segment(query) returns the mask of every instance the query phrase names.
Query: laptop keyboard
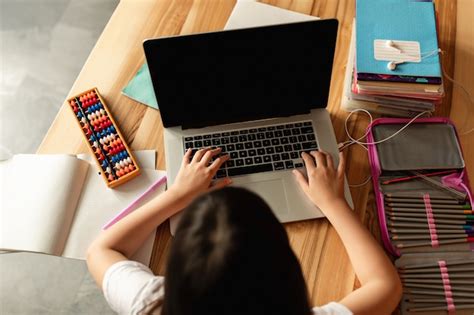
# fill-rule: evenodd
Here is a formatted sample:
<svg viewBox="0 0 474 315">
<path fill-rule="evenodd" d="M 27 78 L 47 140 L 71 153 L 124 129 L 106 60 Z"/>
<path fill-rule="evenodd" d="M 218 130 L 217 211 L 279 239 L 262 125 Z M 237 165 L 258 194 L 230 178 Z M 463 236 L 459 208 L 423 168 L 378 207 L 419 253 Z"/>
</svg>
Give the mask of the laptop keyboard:
<svg viewBox="0 0 474 315">
<path fill-rule="evenodd" d="M 230 131 L 213 133 L 184 137 L 184 149 L 193 148 L 192 156 L 200 149 L 207 147 L 215 148 L 220 147 L 222 151 L 220 155 L 230 154 L 230 159 L 217 171 L 216 178 L 230 177 L 255 173 L 285 170 L 303 167 L 303 162 L 301 158 L 301 153 L 317 150 L 317 144 L 314 129 L 311 121 L 303 121 L 289 124 L 271 125 L 257 128 L 241 129 Z"/>
</svg>

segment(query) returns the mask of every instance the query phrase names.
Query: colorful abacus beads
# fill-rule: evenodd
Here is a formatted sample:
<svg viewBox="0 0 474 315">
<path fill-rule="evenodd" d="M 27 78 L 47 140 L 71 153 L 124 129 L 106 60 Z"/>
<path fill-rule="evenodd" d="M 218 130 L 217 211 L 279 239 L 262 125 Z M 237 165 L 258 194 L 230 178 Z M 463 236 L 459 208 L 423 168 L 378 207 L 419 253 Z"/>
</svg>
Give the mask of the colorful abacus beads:
<svg viewBox="0 0 474 315">
<path fill-rule="evenodd" d="M 114 187 L 123 182 L 139 174 L 139 169 L 136 164 L 121 136 L 114 124 L 106 107 L 96 89 L 89 91 L 67 101 L 75 115 L 92 151 L 100 166 L 103 175 L 110 187 Z M 124 175 L 131 174 L 128 176 Z"/>
</svg>

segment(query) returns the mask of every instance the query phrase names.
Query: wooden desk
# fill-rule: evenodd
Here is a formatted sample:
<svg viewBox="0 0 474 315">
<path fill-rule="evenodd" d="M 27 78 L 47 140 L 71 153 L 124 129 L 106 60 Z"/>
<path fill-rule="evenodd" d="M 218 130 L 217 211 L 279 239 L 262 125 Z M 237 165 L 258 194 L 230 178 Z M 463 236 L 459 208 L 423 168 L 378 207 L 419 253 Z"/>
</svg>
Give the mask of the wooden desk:
<svg viewBox="0 0 474 315">
<path fill-rule="evenodd" d="M 68 95 L 70 96 L 97 85 L 133 150 L 154 149 L 158 151 L 157 168 L 165 169 L 163 150 L 162 125 L 158 111 L 139 104 L 122 95 L 121 91 L 144 62 L 144 54 L 141 46 L 143 39 L 165 35 L 186 34 L 223 29 L 234 5 L 235 0 L 121 0 Z M 339 299 L 357 287 L 355 275 L 339 237 L 326 219 L 322 219 L 286 225 L 292 246 L 300 260 L 312 301 L 316 305 Z M 343 123 L 347 113 L 339 109 L 355 4 L 355 0 L 265 0 L 264 2 L 284 8 L 325 18 L 337 18 L 340 23 L 328 108 L 330 112 L 338 141 L 346 140 Z M 440 46 L 448 53 L 443 56 L 446 71 L 452 75 L 455 52 L 455 39 L 464 45 L 456 48 L 456 78 L 462 78 L 464 84 L 468 83 L 473 94 L 473 27 L 469 17 L 474 14 L 471 0 L 437 1 L 440 26 Z M 63 105 L 37 153 L 74 153 L 87 152 L 87 147 L 69 109 Z M 374 208 L 371 183 L 351 190 L 356 210 L 361 219 L 377 237 L 379 233 Z M 359 183 L 365 180 L 369 173 L 366 153 L 355 146 L 348 151 L 347 175 L 350 183 Z M 163 274 L 167 254 L 171 243 L 168 223 L 158 229 L 151 266 L 155 273 Z M 462 138 L 470 175 L 474 178 L 474 157 L 473 134 Z M 457 123 L 465 118 L 465 97 L 455 94 L 457 104 L 451 114 Z M 443 105 L 436 110 L 438 115 L 449 116 L 451 108 L 452 90 L 451 84 L 447 82 L 447 95 Z M 353 135 L 362 135 L 367 123 L 366 117 L 354 117 L 350 128 Z M 466 25 L 456 30 L 456 17 Z M 474 127 L 471 119 L 470 128 Z"/>
</svg>

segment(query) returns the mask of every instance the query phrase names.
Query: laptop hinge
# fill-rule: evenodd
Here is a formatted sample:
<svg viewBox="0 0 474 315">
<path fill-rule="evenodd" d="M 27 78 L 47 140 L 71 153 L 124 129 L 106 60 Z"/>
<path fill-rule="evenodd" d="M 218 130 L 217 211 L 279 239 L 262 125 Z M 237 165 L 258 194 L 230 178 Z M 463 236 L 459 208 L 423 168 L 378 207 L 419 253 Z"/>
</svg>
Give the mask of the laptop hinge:
<svg viewBox="0 0 474 315">
<path fill-rule="evenodd" d="M 184 124 L 180 127 L 184 130 L 189 129 L 193 129 L 204 128 L 212 126 L 229 124 L 234 123 L 252 122 L 259 121 L 264 121 L 264 120 L 277 118 L 288 117 L 298 115 L 306 114 L 310 113 L 310 109 L 302 111 L 299 112 L 285 113 L 276 116 L 266 117 L 259 118 L 255 117 L 247 119 L 240 119 L 223 121 L 213 122 L 208 122 L 196 124 Z"/>
</svg>

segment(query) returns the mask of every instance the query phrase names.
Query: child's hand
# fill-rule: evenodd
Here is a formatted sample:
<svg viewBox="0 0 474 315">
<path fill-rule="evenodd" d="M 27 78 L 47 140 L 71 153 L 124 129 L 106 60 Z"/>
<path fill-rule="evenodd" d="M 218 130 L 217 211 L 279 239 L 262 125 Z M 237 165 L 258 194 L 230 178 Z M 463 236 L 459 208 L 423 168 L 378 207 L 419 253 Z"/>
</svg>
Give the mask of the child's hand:
<svg viewBox="0 0 474 315">
<path fill-rule="evenodd" d="M 215 149 L 205 148 L 196 152 L 191 161 L 190 160 L 192 150 L 188 149 L 183 158 L 182 164 L 175 181 L 168 191 L 172 192 L 183 204 L 183 207 L 187 206 L 195 197 L 204 192 L 225 187 L 231 183 L 230 178 L 225 178 L 215 183 L 211 186 L 211 182 L 216 173 L 223 163 L 229 159 L 229 155 L 219 157 L 210 163 L 212 158 L 220 153 L 221 149 L 219 148 Z"/>
<path fill-rule="evenodd" d="M 332 203 L 341 200 L 345 201 L 344 194 L 344 179 L 345 161 L 341 152 L 340 155 L 339 167 L 335 170 L 333 159 L 328 153 L 321 151 L 312 151 L 310 155 L 304 152 L 302 155 L 307 171 L 308 179 L 298 170 L 293 171 L 300 186 L 311 201 L 323 211 Z"/>
</svg>

